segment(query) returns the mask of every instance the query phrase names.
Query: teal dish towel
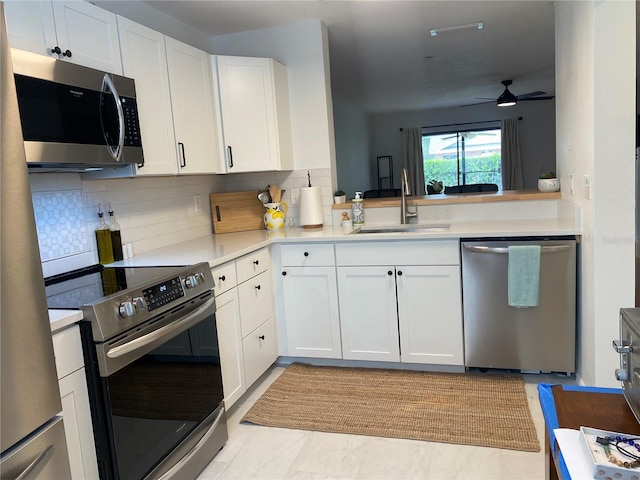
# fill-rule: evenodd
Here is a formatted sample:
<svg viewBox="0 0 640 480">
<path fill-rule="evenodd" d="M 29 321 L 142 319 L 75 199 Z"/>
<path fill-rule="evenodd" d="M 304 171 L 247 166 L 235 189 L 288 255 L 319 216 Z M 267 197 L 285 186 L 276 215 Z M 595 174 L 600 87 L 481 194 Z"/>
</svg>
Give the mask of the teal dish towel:
<svg viewBox="0 0 640 480">
<path fill-rule="evenodd" d="M 518 308 L 537 307 L 539 300 L 540 266 L 540 255 L 541 249 L 540 245 L 508 246 L 508 300 L 509 306 Z"/>
</svg>

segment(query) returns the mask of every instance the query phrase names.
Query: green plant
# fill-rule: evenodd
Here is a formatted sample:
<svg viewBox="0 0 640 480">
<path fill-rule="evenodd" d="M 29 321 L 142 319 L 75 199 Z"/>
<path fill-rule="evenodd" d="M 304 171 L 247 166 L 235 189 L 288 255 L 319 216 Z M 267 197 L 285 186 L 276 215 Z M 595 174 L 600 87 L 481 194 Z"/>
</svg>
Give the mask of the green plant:
<svg viewBox="0 0 640 480">
<path fill-rule="evenodd" d="M 342 190 L 337 190 L 334 192 L 334 196 L 338 197 L 341 196 L 345 195 L 345 192 Z"/>
<path fill-rule="evenodd" d="M 539 178 L 542 179 L 552 179 L 556 178 L 556 176 L 555 172 L 551 171 L 549 172 L 548 172 L 541 174 Z"/>
</svg>

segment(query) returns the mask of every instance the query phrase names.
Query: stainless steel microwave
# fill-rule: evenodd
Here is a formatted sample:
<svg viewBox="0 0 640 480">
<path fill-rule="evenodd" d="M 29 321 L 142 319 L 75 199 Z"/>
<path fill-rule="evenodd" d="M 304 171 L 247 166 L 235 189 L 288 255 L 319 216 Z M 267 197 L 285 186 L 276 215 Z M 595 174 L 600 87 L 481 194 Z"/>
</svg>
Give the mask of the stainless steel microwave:
<svg viewBox="0 0 640 480">
<path fill-rule="evenodd" d="M 12 59 L 27 162 L 30 171 L 72 170 L 81 171 L 105 168 L 116 168 L 131 164 L 144 164 L 134 80 L 121 76 L 12 48 Z"/>
</svg>

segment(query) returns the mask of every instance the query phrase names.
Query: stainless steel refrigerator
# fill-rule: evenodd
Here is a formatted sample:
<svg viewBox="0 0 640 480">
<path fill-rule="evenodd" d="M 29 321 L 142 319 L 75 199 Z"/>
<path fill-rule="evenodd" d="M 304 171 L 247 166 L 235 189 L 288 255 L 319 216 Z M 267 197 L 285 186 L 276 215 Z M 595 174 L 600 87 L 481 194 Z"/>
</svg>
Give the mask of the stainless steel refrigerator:
<svg viewBox="0 0 640 480">
<path fill-rule="evenodd" d="M 0 421 L 0 479 L 70 479 L 70 470 L 62 417 L 57 415 L 62 411 L 38 244 L 15 87 L 4 14 L 4 4 L 0 1 L 0 136 L 1 155 L 0 162 Z"/>
</svg>

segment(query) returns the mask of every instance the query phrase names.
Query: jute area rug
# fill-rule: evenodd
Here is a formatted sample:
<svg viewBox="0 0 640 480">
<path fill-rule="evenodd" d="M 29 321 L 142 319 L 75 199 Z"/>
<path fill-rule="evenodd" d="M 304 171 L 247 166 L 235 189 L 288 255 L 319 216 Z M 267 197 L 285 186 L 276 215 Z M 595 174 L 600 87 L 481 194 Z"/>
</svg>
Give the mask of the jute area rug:
<svg viewBox="0 0 640 480">
<path fill-rule="evenodd" d="M 337 433 L 343 433 L 492 447 L 532 452 L 540 451 L 540 447 L 528 405 L 523 380 L 520 375 L 467 373 L 448 373 L 360 368 L 320 367 L 295 363 L 290 365 L 257 401 L 241 421 L 260 425 Z"/>
</svg>

